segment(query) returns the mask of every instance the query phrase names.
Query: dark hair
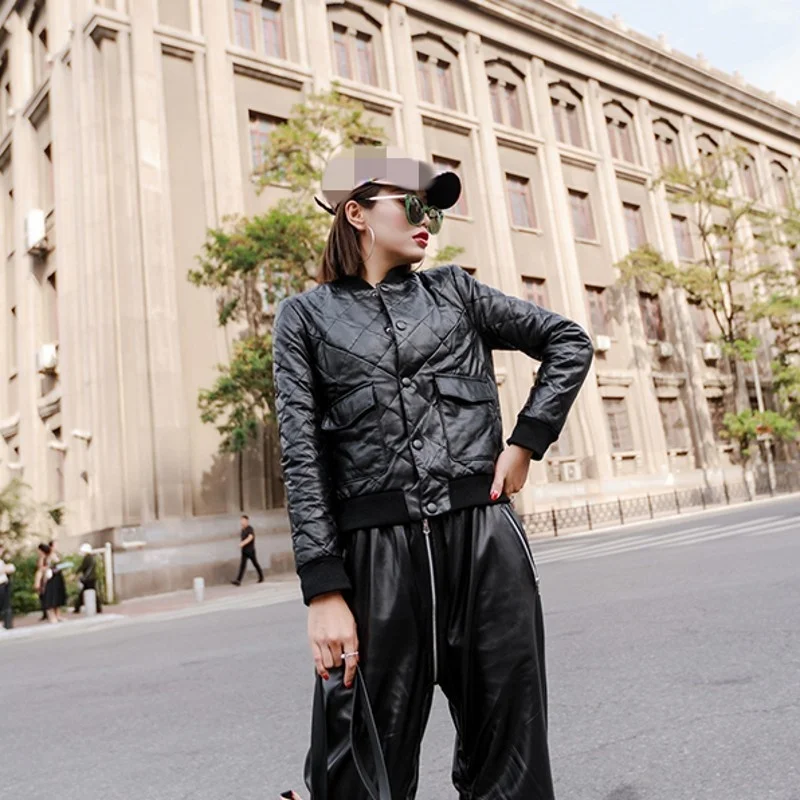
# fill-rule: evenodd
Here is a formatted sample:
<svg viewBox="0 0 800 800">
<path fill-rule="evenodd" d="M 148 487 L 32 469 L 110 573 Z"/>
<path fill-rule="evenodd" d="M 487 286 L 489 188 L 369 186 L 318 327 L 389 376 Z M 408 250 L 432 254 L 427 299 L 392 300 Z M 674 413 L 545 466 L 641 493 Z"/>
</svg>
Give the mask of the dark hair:
<svg viewBox="0 0 800 800">
<path fill-rule="evenodd" d="M 52 549 L 50 545 L 42 543 L 38 544 L 38 548 L 43 554 L 48 555 L 50 554 Z"/>
<path fill-rule="evenodd" d="M 317 278 L 320 283 L 327 283 L 346 276 L 361 276 L 365 270 L 359 242 L 359 233 L 348 220 L 345 211 L 345 206 L 349 200 L 354 200 L 367 209 L 374 206 L 374 198 L 384 189 L 392 187 L 370 183 L 358 187 L 352 191 L 348 197 L 337 205 L 334 219 L 323 254 L 322 265 Z"/>
<path fill-rule="evenodd" d="M 242 514 L 241 517 L 241 519 L 244 519 L 249 521 L 249 516 L 246 514 Z"/>
</svg>

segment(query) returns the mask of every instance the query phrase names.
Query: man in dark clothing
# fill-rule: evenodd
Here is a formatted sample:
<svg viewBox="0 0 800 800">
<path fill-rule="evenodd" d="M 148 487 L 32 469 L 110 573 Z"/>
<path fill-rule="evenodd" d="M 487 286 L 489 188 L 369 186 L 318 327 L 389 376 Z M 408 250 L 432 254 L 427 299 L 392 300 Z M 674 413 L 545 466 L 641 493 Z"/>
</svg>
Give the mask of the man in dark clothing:
<svg viewBox="0 0 800 800">
<path fill-rule="evenodd" d="M 102 613 L 102 608 L 100 594 L 97 590 L 97 570 L 96 559 L 92 552 L 92 546 L 85 542 L 81 547 L 79 551 L 85 555 L 78 570 L 78 577 L 81 583 L 81 590 L 77 599 L 74 611 L 79 614 L 84 600 L 84 592 L 88 589 L 94 590 L 96 597 L 96 609 L 98 613 Z"/>
<path fill-rule="evenodd" d="M 264 579 L 263 572 L 258 562 L 256 557 L 254 532 L 247 515 L 242 515 L 240 519 L 240 540 L 241 556 L 239 572 L 237 577 L 232 583 L 237 586 L 241 585 L 242 580 L 247 564 L 248 559 L 252 562 L 259 576 L 258 583 L 263 582 Z"/>
</svg>

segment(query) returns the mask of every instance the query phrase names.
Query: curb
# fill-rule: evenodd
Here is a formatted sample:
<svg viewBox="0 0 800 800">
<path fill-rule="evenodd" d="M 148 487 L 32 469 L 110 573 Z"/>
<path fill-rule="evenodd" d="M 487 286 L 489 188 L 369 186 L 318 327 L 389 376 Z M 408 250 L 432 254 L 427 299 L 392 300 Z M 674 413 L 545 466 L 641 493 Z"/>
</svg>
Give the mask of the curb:
<svg viewBox="0 0 800 800">
<path fill-rule="evenodd" d="M 76 620 L 56 625 L 51 624 L 31 625 L 9 630 L 0 629 L 0 644 L 4 641 L 14 641 L 53 637 L 60 638 L 71 633 L 77 633 L 94 630 L 125 619 L 125 615 L 104 612 L 96 618 Z"/>
<path fill-rule="evenodd" d="M 793 499 L 800 500 L 800 493 L 792 492 L 772 497 L 760 498 L 750 501 L 742 501 L 728 505 L 719 505 L 711 507 L 653 518 L 633 521 L 622 525 L 617 524 L 589 529 L 577 529 L 557 534 L 549 533 L 542 533 L 532 534 L 527 537 L 530 542 L 554 541 L 610 533 L 620 533 L 641 528 L 645 528 L 679 519 L 688 519 L 737 510 L 744 508 L 770 504 Z"/>
</svg>

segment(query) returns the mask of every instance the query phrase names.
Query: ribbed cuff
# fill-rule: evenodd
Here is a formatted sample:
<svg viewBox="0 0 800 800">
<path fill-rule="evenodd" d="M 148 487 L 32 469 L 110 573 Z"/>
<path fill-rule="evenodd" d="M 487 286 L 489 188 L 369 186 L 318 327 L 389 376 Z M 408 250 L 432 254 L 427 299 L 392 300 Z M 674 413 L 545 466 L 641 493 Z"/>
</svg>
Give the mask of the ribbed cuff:
<svg viewBox="0 0 800 800">
<path fill-rule="evenodd" d="M 351 585 L 345 570 L 343 558 L 334 556 L 323 556 L 304 565 L 298 572 L 300 579 L 304 603 L 308 605 L 314 597 L 326 593 L 338 591 L 346 591 L 350 589 Z"/>
<path fill-rule="evenodd" d="M 547 449 L 558 437 L 551 427 L 535 419 L 519 415 L 515 427 L 507 441 L 508 444 L 514 444 L 532 451 L 532 460 L 541 460 Z"/>
</svg>

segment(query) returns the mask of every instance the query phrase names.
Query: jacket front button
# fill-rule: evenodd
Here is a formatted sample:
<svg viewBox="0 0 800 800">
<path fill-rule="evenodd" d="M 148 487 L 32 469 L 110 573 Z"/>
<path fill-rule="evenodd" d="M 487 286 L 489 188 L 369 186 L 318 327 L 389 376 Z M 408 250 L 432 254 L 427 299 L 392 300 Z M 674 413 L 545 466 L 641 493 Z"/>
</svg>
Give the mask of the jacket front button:
<svg viewBox="0 0 800 800">
<path fill-rule="evenodd" d="M 436 504 L 432 502 L 430 502 L 426 505 L 426 509 L 429 514 L 432 514 L 436 512 L 437 508 Z"/>
<path fill-rule="evenodd" d="M 407 323 L 401 320 L 396 323 L 396 325 L 397 329 L 401 331 L 405 330 L 407 327 Z"/>
<path fill-rule="evenodd" d="M 411 379 L 407 377 L 403 377 L 401 381 L 402 386 L 408 388 L 411 384 Z"/>
<path fill-rule="evenodd" d="M 412 442 L 412 447 L 417 450 L 421 450 L 423 446 L 423 442 L 419 439 L 414 439 Z"/>
</svg>

